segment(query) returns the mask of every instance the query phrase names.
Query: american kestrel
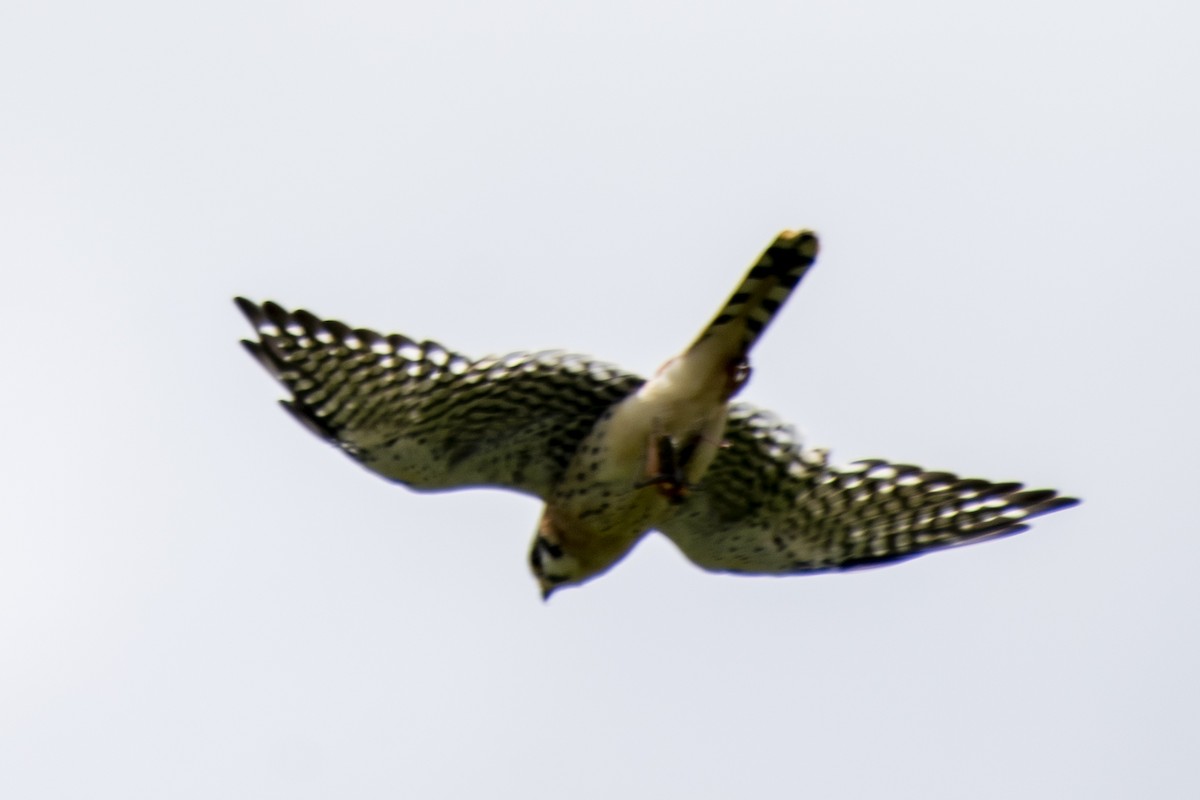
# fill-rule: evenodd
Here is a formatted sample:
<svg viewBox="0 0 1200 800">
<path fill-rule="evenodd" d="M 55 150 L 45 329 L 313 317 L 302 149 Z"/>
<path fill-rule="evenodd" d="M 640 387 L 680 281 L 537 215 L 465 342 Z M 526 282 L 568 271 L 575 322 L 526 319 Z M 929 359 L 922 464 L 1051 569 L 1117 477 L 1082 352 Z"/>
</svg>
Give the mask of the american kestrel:
<svg viewBox="0 0 1200 800">
<path fill-rule="evenodd" d="M 422 492 L 489 485 L 536 496 L 546 502 L 528 559 L 545 598 L 559 587 L 580 584 L 607 572 L 653 529 L 663 532 L 698 566 L 711 571 L 777 575 L 847 569 L 898 561 L 930 551 L 1023 531 L 1029 518 L 1078 503 L 1051 490 L 1024 490 L 1020 483 L 996 483 L 872 459 L 841 467 L 829 464 L 824 451 L 803 448 L 791 428 L 771 414 L 731 400 L 748 380 L 750 350 L 815 260 L 819 242 L 811 231 L 785 231 L 762 253 L 720 311 L 682 354 L 666 362 L 649 381 L 582 356 L 550 351 L 471 359 L 431 342 L 350 327 L 276 305 L 235 300 L 260 337 L 243 345 L 293 396 L 282 405 L 306 427 L 376 473 Z"/>
</svg>

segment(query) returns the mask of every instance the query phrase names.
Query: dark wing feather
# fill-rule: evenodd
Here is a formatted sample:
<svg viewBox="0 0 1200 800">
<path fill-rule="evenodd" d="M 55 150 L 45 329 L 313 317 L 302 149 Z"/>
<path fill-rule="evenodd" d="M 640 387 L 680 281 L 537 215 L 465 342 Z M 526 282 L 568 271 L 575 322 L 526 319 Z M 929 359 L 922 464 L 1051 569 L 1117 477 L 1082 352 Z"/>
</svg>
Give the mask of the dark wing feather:
<svg viewBox="0 0 1200 800">
<path fill-rule="evenodd" d="M 661 529 L 694 563 L 714 571 L 780 574 L 848 569 L 894 562 L 935 550 L 1024 531 L 1027 519 L 1079 503 L 1052 490 L 1023 490 L 1020 483 L 996 483 L 877 460 L 861 461 L 844 468 L 828 466 L 822 452 L 802 449 L 791 428 L 770 414 L 740 404 L 732 407 L 726 435 L 727 446 L 719 453 L 699 486 Z"/>
<path fill-rule="evenodd" d="M 303 425 L 382 476 L 424 491 L 482 486 L 505 487 L 544 498 L 579 444 L 606 409 L 642 385 L 640 378 L 583 357 L 554 352 L 522 353 L 472 360 L 430 341 L 417 342 L 398 334 L 386 335 L 321 319 L 305 311 L 289 312 L 271 302 L 260 306 L 239 297 L 235 301 L 257 332 L 259 340 L 243 342 L 248 350 L 292 395 L 282 403 Z"/>
</svg>

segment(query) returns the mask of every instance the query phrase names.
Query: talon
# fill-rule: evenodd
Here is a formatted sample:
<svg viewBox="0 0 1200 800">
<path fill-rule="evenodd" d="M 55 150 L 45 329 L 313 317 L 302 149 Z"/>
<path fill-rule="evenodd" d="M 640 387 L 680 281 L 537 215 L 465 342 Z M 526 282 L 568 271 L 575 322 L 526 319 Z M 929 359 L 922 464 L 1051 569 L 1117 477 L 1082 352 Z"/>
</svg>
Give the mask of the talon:
<svg viewBox="0 0 1200 800">
<path fill-rule="evenodd" d="M 635 489 L 645 488 L 653 485 L 661 495 L 667 499 L 670 504 L 675 505 L 681 504 L 690 494 L 693 487 L 676 479 L 672 476 L 658 475 L 639 482 L 635 484 Z"/>
<path fill-rule="evenodd" d="M 690 440 L 678 451 L 671 437 L 663 435 L 658 437 L 648 452 L 647 478 L 635 484 L 635 489 L 653 486 L 673 505 L 681 504 L 691 492 L 683 472 L 683 468 L 694 454 L 700 442 L 699 436 Z"/>
<path fill-rule="evenodd" d="M 726 369 L 728 382 L 726 393 L 726 399 L 732 398 L 744 387 L 749 380 L 752 370 L 748 360 L 744 355 L 728 362 Z"/>
</svg>

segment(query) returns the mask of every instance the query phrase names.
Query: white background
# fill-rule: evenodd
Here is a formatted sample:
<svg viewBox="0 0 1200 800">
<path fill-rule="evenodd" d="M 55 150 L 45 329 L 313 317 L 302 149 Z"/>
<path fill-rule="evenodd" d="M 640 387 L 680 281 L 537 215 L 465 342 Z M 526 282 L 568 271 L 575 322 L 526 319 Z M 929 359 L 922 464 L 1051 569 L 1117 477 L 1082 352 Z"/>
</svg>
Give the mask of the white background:
<svg viewBox="0 0 1200 800">
<path fill-rule="evenodd" d="M 1200 318 L 1200 12 L 1189 2 L 422 2 L 9 3 L 0 8 L 0 309 L 4 439 L 0 470 L 0 793 L 7 798 L 641 797 L 1186 798 L 1200 793 L 1197 476 Z M 420 496 L 374 478 L 302 430 L 273 404 L 281 391 L 235 344 L 248 330 L 229 298 L 273 299 L 355 324 L 434 339 L 470 355 L 562 346 L 648 373 L 692 337 L 779 228 L 813 226 L 825 243 L 819 263 L 760 346 L 746 400 L 779 411 L 840 461 L 875 456 L 1082 495 L 1084 505 L 1040 520 L 1029 534 L 855 574 L 783 579 L 707 576 L 656 534 L 608 576 L 542 604 L 524 562 L 538 504 L 499 491 Z"/>
</svg>

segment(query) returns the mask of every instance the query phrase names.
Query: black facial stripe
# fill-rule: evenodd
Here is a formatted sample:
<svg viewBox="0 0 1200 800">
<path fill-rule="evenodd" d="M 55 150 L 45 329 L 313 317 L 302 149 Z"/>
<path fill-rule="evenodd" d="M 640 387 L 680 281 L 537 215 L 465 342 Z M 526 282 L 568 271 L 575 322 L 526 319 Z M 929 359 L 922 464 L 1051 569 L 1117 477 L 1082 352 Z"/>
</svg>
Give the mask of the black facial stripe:
<svg viewBox="0 0 1200 800">
<path fill-rule="evenodd" d="M 535 549 L 543 551 L 552 558 L 557 559 L 564 557 L 562 548 L 558 545 L 549 541 L 543 537 L 538 536 L 536 540 Z"/>
</svg>

